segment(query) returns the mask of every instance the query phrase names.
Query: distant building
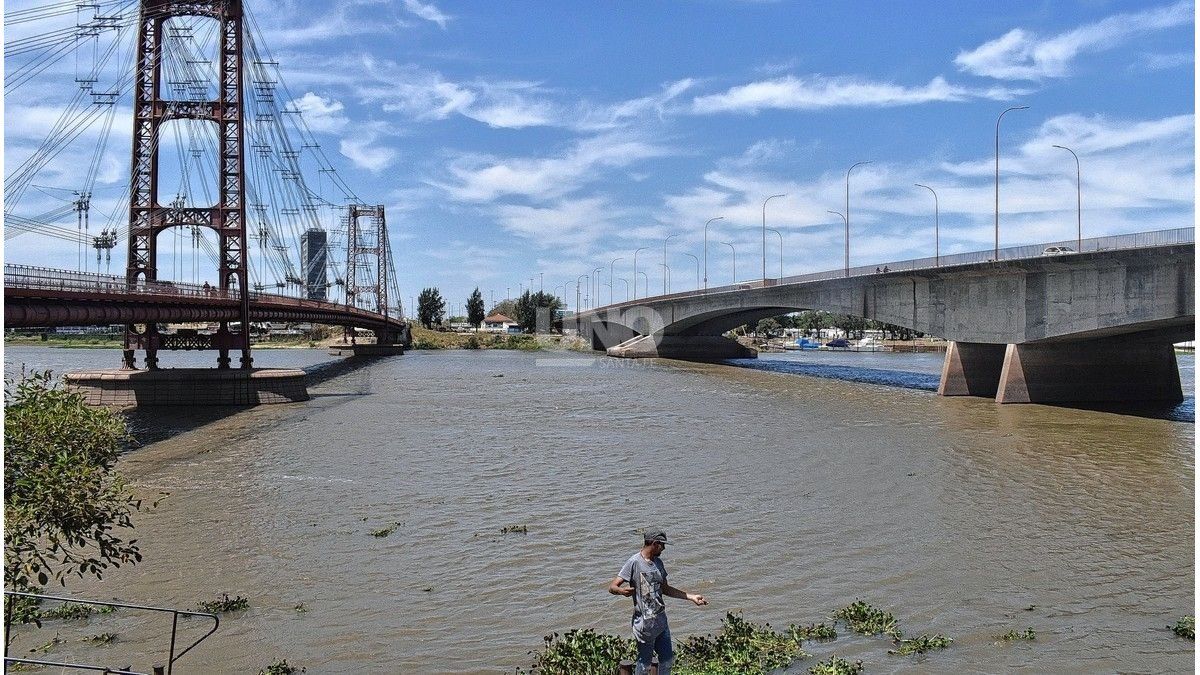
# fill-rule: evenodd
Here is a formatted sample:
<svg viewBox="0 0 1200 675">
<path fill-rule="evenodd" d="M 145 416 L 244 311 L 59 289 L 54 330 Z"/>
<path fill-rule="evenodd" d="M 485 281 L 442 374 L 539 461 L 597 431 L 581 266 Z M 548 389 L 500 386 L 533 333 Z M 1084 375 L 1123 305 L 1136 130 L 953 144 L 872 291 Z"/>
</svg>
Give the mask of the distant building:
<svg viewBox="0 0 1200 675">
<path fill-rule="evenodd" d="M 520 332 L 520 326 L 516 321 L 502 314 L 496 313 L 484 318 L 482 329 L 487 332 L 502 333 L 507 333 Z"/>
<path fill-rule="evenodd" d="M 326 274 L 327 260 L 327 232 L 317 229 L 311 229 L 304 232 L 301 237 L 301 248 L 302 278 L 307 290 L 307 299 L 327 301 L 327 278 Z"/>
</svg>

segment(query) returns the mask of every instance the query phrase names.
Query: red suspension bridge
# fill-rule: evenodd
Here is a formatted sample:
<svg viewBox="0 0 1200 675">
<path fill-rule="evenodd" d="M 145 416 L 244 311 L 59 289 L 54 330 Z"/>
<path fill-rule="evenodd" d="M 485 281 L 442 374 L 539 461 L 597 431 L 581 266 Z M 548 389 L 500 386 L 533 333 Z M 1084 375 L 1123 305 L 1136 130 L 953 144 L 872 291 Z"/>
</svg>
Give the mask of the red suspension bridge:
<svg viewBox="0 0 1200 675">
<path fill-rule="evenodd" d="M 74 88 L 42 143 L 16 158 L 5 180 L 5 237 L 43 262 L 76 254 L 76 271 L 5 263 L 5 328 L 124 323 L 124 368 L 135 368 L 139 350 L 148 369 L 157 369 L 159 350 L 217 350 L 219 368 L 231 367 L 230 352 L 240 352 L 240 368 L 251 369 L 250 326 L 255 321 L 306 321 L 373 330 L 379 344 L 403 344 L 408 338 L 383 206 L 365 204 L 340 177 L 305 121 L 303 100 L 289 91 L 251 16 L 240 0 L 106 0 L 88 3 L 62 2 L 6 12 L 5 91 L 10 108 L 33 96 L 32 85 L 57 74 L 66 80 L 74 56 Z M 109 140 L 123 110 L 133 116 L 128 182 L 100 180 L 104 167 L 114 162 Z M 209 321 L 218 325 L 211 334 L 194 331 L 166 335 L 160 324 Z M 98 273 L 103 258 L 106 267 L 124 242 L 125 276 Z M 95 272 L 89 271 L 88 249 L 95 249 Z"/>
</svg>

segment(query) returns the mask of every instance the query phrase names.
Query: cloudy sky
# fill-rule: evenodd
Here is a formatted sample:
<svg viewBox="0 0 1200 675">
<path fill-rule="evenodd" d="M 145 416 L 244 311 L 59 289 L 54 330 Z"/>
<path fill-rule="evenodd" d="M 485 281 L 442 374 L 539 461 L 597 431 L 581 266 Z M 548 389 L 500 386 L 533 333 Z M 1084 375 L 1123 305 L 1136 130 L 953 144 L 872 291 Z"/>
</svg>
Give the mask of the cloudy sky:
<svg viewBox="0 0 1200 675">
<path fill-rule="evenodd" d="M 763 199 L 784 192 L 767 206 L 767 225 L 782 232 L 785 274 L 841 268 L 844 240 L 842 221 L 848 166 L 867 160 L 850 175 L 851 265 L 872 265 L 934 254 L 933 197 L 916 182 L 938 191 L 942 253 L 983 250 L 993 246 L 995 120 L 1009 106 L 1030 106 L 1005 115 L 1000 130 L 1001 246 L 1074 239 L 1076 223 L 1075 162 L 1058 144 L 1075 150 L 1081 163 L 1084 237 L 1191 226 L 1194 218 L 1194 6 L 1189 2 L 1030 1 L 996 2 L 750 2 L 723 0 L 648 3 L 516 2 L 245 0 L 292 99 L 331 164 L 364 202 L 385 204 L 403 297 L 435 285 L 458 307 L 476 285 L 497 300 L 531 282 L 562 292 L 574 306 L 576 278 L 616 259 L 615 298 L 625 297 L 635 248 L 652 290 L 662 291 L 662 243 L 668 236 L 673 291 L 695 287 L 704 223 L 711 218 L 707 272 L 712 284 L 730 281 L 732 243 L 741 280 L 761 277 Z M 46 135 L 55 94 L 48 83 L 6 95 L 5 148 L 17 153 Z M 6 240 L 6 261 L 74 267 L 75 252 L 30 233 Z M 117 117 L 113 156 L 103 160 L 95 194 L 126 182 L 130 122 Z M 779 238 L 771 233 L 766 253 L 769 276 L 779 274 Z M 321 193 L 331 181 L 314 174 L 307 183 Z M 124 253 L 117 250 L 112 267 L 124 267 Z M 75 85 L 62 69 L 64 92 Z"/>
</svg>

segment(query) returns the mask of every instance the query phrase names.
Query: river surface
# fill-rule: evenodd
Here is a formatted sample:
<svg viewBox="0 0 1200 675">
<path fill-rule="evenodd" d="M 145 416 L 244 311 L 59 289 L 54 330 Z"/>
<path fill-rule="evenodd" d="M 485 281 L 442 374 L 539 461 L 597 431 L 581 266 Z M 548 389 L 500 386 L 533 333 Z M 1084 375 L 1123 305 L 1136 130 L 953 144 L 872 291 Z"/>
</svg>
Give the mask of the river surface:
<svg viewBox="0 0 1200 675">
<path fill-rule="evenodd" d="M 177 673 L 254 672 L 281 658 L 310 672 L 501 673 L 529 664 L 544 635 L 582 626 L 625 636 L 632 603 L 603 590 L 640 543 L 638 527 L 661 524 L 672 542 L 663 556 L 673 584 L 709 597 L 705 609 L 668 599 L 673 634 L 678 637 L 716 632 L 726 611 L 775 625 L 818 622 L 858 598 L 896 614 L 906 634 L 941 633 L 955 639 L 950 649 L 914 657 L 888 656 L 888 641 L 840 632 L 837 641 L 804 645 L 815 656 L 786 671 L 800 673 L 832 654 L 864 662 L 867 673 L 912 672 L 1191 672 L 1195 643 L 1177 638 L 1166 627 L 1194 609 L 1194 421 L 1194 399 L 1193 356 L 1179 358 L 1189 401 L 1156 417 L 935 396 L 939 354 L 781 354 L 728 366 L 617 359 L 566 352 L 415 352 L 350 368 L 315 350 L 256 351 L 256 365 L 303 366 L 314 372 L 313 401 L 236 412 L 169 410 L 170 420 L 137 415 L 133 421 L 145 443 L 127 454 L 119 466 L 142 496 L 171 495 L 136 520 L 144 562 L 106 574 L 103 582 L 68 582 L 71 594 L 185 608 L 226 593 L 249 597 L 249 610 L 224 615 L 220 630 L 177 663 Z M 164 659 L 170 625 L 123 611 L 81 622 L 52 621 L 18 635 L 15 652 L 62 636 L 46 658 L 146 664 Z M 29 366 L 62 370 L 119 363 L 119 351 L 18 348 L 6 349 L 6 375 Z M 118 633 L 111 645 L 87 648 L 78 637 L 101 632 Z M 997 644 L 997 635 L 1030 627 L 1037 640 Z M 209 356 L 168 354 L 167 365 L 207 365 Z M 187 636 L 203 633 L 201 620 L 180 622 Z M 501 534 L 511 525 L 527 525 L 526 534 Z M 397 524 L 386 538 L 369 532 Z"/>
</svg>

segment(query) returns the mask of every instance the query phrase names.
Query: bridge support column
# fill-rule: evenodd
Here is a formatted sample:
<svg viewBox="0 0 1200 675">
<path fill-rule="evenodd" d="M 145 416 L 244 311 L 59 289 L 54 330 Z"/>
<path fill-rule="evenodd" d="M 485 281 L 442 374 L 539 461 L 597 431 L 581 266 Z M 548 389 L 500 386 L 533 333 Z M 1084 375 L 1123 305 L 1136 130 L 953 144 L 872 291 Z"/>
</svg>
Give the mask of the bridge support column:
<svg viewBox="0 0 1200 675">
<path fill-rule="evenodd" d="M 996 398 L 998 403 L 1046 403 L 1135 401 L 1180 402 L 1183 396 L 1174 349 L 1170 343 L 1140 343 L 1131 339 L 1107 339 L 1057 343 L 1007 345 Z"/>
<path fill-rule="evenodd" d="M 991 397 L 996 395 L 1004 362 L 1006 345 L 998 344 L 951 342 L 947 351 L 943 366 L 938 392 L 942 396 L 968 396 Z"/>
<path fill-rule="evenodd" d="M 737 358 L 757 358 L 757 351 L 734 340 L 719 336 L 673 336 L 657 334 L 645 336 L 638 336 L 607 349 L 607 355 L 622 358 L 667 358 L 694 361 L 715 361 Z"/>
</svg>

